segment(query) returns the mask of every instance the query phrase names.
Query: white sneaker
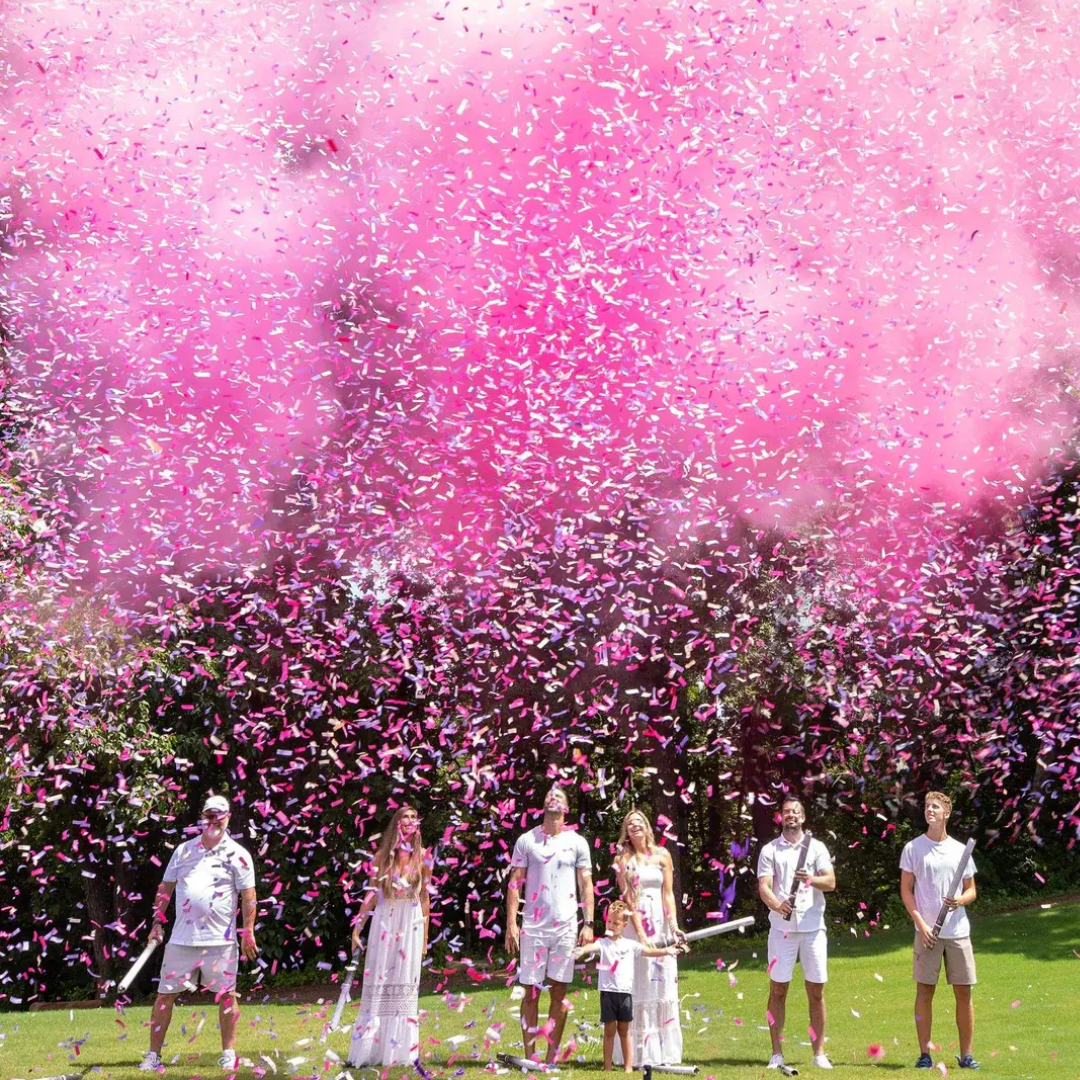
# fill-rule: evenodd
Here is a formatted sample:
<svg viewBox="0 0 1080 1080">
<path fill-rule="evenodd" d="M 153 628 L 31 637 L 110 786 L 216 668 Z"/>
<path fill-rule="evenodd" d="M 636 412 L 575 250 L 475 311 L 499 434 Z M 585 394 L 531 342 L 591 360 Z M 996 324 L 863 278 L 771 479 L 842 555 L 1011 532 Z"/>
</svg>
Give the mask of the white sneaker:
<svg viewBox="0 0 1080 1080">
<path fill-rule="evenodd" d="M 817 1067 L 823 1069 L 833 1069 L 833 1065 L 827 1055 L 823 1053 L 820 1053 L 813 1056 L 812 1060 L 812 1064 Z"/>
<path fill-rule="evenodd" d="M 233 1050 L 224 1050 L 219 1058 L 218 1063 L 219 1068 L 228 1071 L 235 1071 L 237 1068 L 237 1053 Z"/>
<path fill-rule="evenodd" d="M 159 1055 L 152 1051 L 147 1051 L 144 1057 L 138 1066 L 139 1071 L 156 1071 L 161 1068 L 163 1064 Z"/>
<path fill-rule="evenodd" d="M 785 1064 L 784 1058 L 782 1054 L 773 1054 L 770 1058 L 766 1068 L 771 1069 L 782 1069 Z"/>
</svg>

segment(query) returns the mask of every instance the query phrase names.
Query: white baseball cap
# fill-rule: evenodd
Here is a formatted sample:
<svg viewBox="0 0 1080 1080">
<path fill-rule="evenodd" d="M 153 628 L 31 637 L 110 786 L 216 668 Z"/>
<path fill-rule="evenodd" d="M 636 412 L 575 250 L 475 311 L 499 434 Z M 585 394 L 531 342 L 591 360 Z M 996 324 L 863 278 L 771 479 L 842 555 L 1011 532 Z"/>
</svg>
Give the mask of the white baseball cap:
<svg viewBox="0 0 1080 1080">
<path fill-rule="evenodd" d="M 203 804 L 203 813 L 208 811 L 223 814 L 230 814 L 230 806 L 228 800 L 222 796 L 216 795 L 210 795 Z"/>
</svg>

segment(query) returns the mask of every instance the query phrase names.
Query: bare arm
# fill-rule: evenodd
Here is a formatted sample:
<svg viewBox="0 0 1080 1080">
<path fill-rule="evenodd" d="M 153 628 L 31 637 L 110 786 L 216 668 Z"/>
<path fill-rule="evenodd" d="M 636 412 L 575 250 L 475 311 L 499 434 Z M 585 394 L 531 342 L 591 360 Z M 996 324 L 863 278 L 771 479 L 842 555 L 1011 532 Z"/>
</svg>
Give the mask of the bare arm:
<svg viewBox="0 0 1080 1080">
<path fill-rule="evenodd" d="M 360 947 L 360 935 L 378 899 L 377 887 L 370 883 L 354 923 L 351 939 L 351 947 L 354 952 Z"/>
<path fill-rule="evenodd" d="M 663 853 L 662 858 L 663 880 L 662 885 L 662 901 L 667 923 L 675 936 L 680 939 L 684 936 L 679 928 L 673 886 L 673 864 L 671 854 L 665 849 L 661 849 Z"/>
<path fill-rule="evenodd" d="M 254 935 L 254 927 L 257 910 L 256 890 L 252 887 L 241 891 L 241 901 L 243 928 L 240 934 L 241 942 L 241 950 L 245 958 L 250 961 L 255 959 L 258 953 Z"/>
<path fill-rule="evenodd" d="M 961 906 L 965 906 L 976 900 L 977 894 L 975 883 L 974 877 L 963 880 L 963 890 L 960 896 L 956 898 L 944 898 L 945 905 L 952 911 Z"/>
<path fill-rule="evenodd" d="M 835 869 L 830 866 L 827 870 L 815 875 L 810 874 L 804 870 L 797 873 L 796 877 L 810 887 L 818 889 L 823 892 L 832 892 L 836 889 Z"/>
<path fill-rule="evenodd" d="M 594 890 L 591 870 L 583 869 L 577 869 L 577 876 L 578 891 L 584 908 L 584 923 L 579 934 L 579 944 L 584 945 L 594 941 Z"/>
<path fill-rule="evenodd" d="M 504 941 L 507 952 L 513 955 L 517 954 L 520 946 L 518 922 L 518 915 L 520 903 L 520 893 L 526 879 L 526 869 L 522 867 L 516 867 L 511 870 L 508 882 L 507 891 L 506 922 L 505 937 Z"/>
<path fill-rule="evenodd" d="M 923 945 L 928 948 L 932 948 L 935 941 L 932 927 L 928 925 L 917 908 L 914 889 L 915 883 L 915 878 L 913 873 L 901 869 L 901 881 L 900 888 L 902 900 L 907 911 L 921 937 Z"/>
<path fill-rule="evenodd" d="M 429 887 L 431 875 L 430 864 L 425 860 L 422 871 L 421 882 L 420 900 L 424 923 L 423 954 L 426 954 L 429 936 L 430 916 L 430 894 Z"/>
<path fill-rule="evenodd" d="M 586 944 L 577 946 L 573 951 L 573 955 L 574 959 L 580 959 L 600 952 L 600 942 L 595 940 Z"/>
<path fill-rule="evenodd" d="M 164 938 L 163 929 L 164 925 L 167 921 L 167 910 L 175 888 L 175 882 L 168 882 L 162 881 L 158 888 L 154 903 L 153 924 L 149 936 L 150 941 L 160 941 Z"/>
<path fill-rule="evenodd" d="M 791 912 L 792 908 L 786 898 L 782 900 L 776 896 L 773 890 L 773 874 L 769 874 L 760 876 L 758 889 L 760 900 L 771 910 L 786 916 Z"/>
</svg>

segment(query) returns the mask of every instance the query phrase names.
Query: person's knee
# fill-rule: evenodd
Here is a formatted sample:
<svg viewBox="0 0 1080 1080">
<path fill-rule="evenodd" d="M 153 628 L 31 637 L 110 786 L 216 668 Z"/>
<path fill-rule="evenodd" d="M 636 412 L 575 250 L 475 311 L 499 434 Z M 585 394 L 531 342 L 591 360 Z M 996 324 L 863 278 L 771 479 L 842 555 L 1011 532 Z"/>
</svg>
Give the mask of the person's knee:
<svg viewBox="0 0 1080 1080">
<path fill-rule="evenodd" d="M 967 1004 L 971 999 L 971 986 L 966 984 L 954 984 L 953 989 L 954 995 L 958 1003 Z"/>
<path fill-rule="evenodd" d="M 770 996 L 773 1000 L 781 1003 L 785 1001 L 787 996 L 790 984 L 777 982 L 770 980 Z"/>
<path fill-rule="evenodd" d="M 173 994 L 158 994 L 155 1001 L 154 1008 L 154 1012 L 171 1008 L 175 1001 L 177 995 Z"/>
<path fill-rule="evenodd" d="M 824 983 L 817 983 L 806 981 L 805 986 L 807 995 L 811 1002 L 817 1003 L 823 1001 L 824 997 Z"/>
<path fill-rule="evenodd" d="M 626 1021 L 619 1021 L 617 1024 L 617 1030 L 620 1037 L 628 1035 L 630 1028 L 630 1023 Z"/>
<path fill-rule="evenodd" d="M 929 984 L 917 982 L 917 999 L 929 1001 L 934 997 L 936 989 L 936 984 Z"/>
</svg>

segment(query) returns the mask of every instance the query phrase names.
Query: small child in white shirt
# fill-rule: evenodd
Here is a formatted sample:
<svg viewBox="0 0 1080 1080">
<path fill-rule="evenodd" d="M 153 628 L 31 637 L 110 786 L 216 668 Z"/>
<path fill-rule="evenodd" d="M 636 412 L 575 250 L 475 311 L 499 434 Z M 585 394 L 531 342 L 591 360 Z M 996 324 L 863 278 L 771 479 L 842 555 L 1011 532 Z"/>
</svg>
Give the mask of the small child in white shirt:
<svg viewBox="0 0 1080 1080">
<path fill-rule="evenodd" d="M 630 1035 L 630 1025 L 633 1019 L 633 991 L 635 960 L 640 955 L 652 957 L 678 954 L 681 950 L 677 945 L 661 948 L 647 948 L 636 940 L 622 936 L 630 918 L 630 908 L 623 901 L 616 901 L 609 905 L 605 917 L 607 932 L 605 937 L 574 950 L 575 959 L 599 952 L 599 970 L 598 987 L 600 994 L 601 1020 L 604 1025 L 604 1071 L 611 1071 L 615 1038 L 617 1033 L 621 1044 L 625 1073 L 632 1072 L 632 1055 Z"/>
</svg>

